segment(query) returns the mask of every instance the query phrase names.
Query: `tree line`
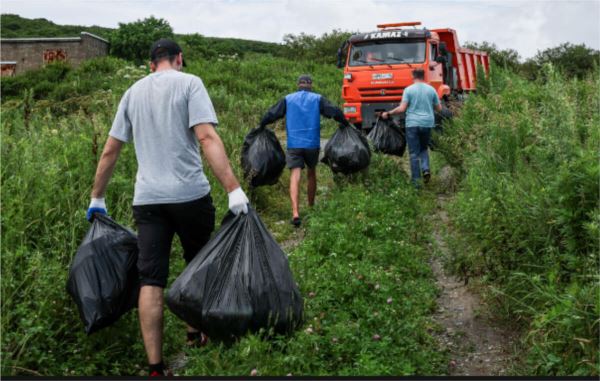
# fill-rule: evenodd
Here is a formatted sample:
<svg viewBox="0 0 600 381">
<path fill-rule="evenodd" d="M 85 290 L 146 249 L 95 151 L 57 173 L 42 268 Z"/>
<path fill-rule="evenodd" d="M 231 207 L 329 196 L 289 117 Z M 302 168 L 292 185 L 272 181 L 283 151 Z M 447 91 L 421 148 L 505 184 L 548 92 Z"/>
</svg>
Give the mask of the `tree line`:
<svg viewBox="0 0 600 381">
<path fill-rule="evenodd" d="M 110 54 L 143 65 L 148 59 L 150 44 L 160 38 L 172 38 L 179 42 L 189 60 L 203 59 L 240 58 L 249 53 L 267 54 L 292 59 L 335 64 L 337 60 L 337 52 L 340 47 L 355 31 L 346 31 L 335 29 L 319 36 L 305 33 L 284 35 L 282 44 L 241 39 L 208 37 L 197 33 L 185 35 L 175 34 L 170 24 L 164 19 L 152 16 L 129 23 L 120 23 L 117 29 L 104 28 L 95 26 L 90 27 L 66 25 L 57 25 L 46 19 L 27 19 L 13 14 L 2 14 L 2 37 L 60 36 L 73 35 L 85 30 L 95 33 L 110 40 Z M 467 42 L 463 46 L 488 52 L 493 65 L 505 68 L 532 80 L 540 76 L 544 65 L 550 63 L 567 77 L 581 78 L 590 72 L 597 71 L 600 65 L 600 52 L 583 44 L 564 43 L 554 47 L 538 51 L 536 55 L 528 59 L 523 59 L 515 49 L 500 49 L 495 43 L 485 42 Z"/>
</svg>

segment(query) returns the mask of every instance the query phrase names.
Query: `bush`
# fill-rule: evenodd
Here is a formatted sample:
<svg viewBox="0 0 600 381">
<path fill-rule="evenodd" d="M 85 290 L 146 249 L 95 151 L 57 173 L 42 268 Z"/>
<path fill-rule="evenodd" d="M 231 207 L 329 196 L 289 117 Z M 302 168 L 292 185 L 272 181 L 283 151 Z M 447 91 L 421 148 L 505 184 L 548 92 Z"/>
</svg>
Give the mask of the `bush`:
<svg viewBox="0 0 600 381">
<path fill-rule="evenodd" d="M 0 89 L 3 98 L 10 98 L 21 97 L 27 89 L 34 89 L 33 98 L 38 99 L 46 98 L 53 88 L 65 78 L 72 69 L 66 62 L 57 61 L 47 65 L 40 69 L 29 71 L 17 76 L 3 78 L 0 82 Z"/>
<path fill-rule="evenodd" d="M 584 44 L 579 44 L 563 43 L 561 45 L 538 52 L 535 57 L 526 61 L 523 66 L 522 71 L 527 78 L 534 79 L 538 77 L 541 69 L 545 64 L 552 64 L 568 78 L 576 77 L 581 79 L 593 72 L 597 72 L 600 67 L 600 51 L 589 48 Z"/>
<path fill-rule="evenodd" d="M 117 58 L 111 57 L 101 57 L 84 62 L 78 69 L 71 69 L 63 63 L 54 63 L 36 71 L 27 72 L 21 75 L 2 80 L 3 105 L 7 99 L 22 104 L 30 96 L 33 100 L 42 101 L 35 106 L 48 108 L 56 117 L 81 110 L 88 112 L 95 108 L 98 103 L 104 103 L 111 98 L 110 93 L 126 87 L 146 73 L 145 69 L 136 68 Z"/>
<path fill-rule="evenodd" d="M 516 72 L 520 67 L 520 56 L 516 50 L 512 49 L 499 49 L 496 44 L 485 41 L 480 43 L 474 42 L 466 42 L 462 45 L 467 48 L 484 51 L 488 53 L 492 64 L 496 67 L 499 67 Z"/>
<path fill-rule="evenodd" d="M 117 57 L 132 61 L 139 65 L 149 61 L 150 49 L 153 43 L 157 40 L 163 38 L 172 38 L 174 37 L 172 28 L 166 20 L 156 18 L 152 16 L 148 18 L 129 23 L 119 23 L 119 28 L 112 33 L 110 39 L 111 49 L 111 54 Z"/>
<path fill-rule="evenodd" d="M 298 35 L 288 34 L 284 36 L 284 49 L 283 53 L 287 58 L 294 59 L 305 59 L 318 62 L 334 64 L 337 63 L 337 52 L 341 45 L 353 34 L 350 32 L 338 30 L 334 30 L 328 33 L 325 33 L 319 37 L 302 33 Z"/>
</svg>

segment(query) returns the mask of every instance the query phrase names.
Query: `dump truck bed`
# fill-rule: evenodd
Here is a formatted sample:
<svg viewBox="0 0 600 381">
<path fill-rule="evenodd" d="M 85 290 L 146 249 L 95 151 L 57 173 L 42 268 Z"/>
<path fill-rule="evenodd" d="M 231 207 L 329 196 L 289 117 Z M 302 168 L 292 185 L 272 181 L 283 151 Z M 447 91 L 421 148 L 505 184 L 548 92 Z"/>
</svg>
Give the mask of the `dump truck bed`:
<svg viewBox="0 0 600 381">
<path fill-rule="evenodd" d="M 453 29 L 446 28 L 444 29 L 434 29 L 430 31 L 438 34 L 440 41 L 445 42 L 448 50 L 452 55 L 452 66 L 457 69 L 457 84 L 459 90 L 468 91 L 472 91 L 476 89 L 476 79 L 477 73 L 476 66 L 481 65 L 487 74 L 489 71 L 489 55 L 485 52 L 460 47 L 456 33 Z"/>
</svg>

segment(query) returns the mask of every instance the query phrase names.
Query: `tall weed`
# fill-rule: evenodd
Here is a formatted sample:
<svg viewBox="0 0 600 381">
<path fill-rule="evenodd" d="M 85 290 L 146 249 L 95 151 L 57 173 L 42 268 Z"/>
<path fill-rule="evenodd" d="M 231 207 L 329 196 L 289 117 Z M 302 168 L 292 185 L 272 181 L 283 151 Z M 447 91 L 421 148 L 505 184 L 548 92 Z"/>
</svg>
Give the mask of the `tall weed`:
<svg viewBox="0 0 600 381">
<path fill-rule="evenodd" d="M 550 65 L 545 65 L 543 79 L 532 83 L 503 70 L 495 70 L 490 81 L 490 90 L 468 99 L 461 113 L 441 139 L 440 150 L 448 162 L 460 170 L 463 176 L 461 188 L 451 207 L 452 224 L 459 238 L 453 244 L 454 252 L 450 265 L 464 277 L 479 277 L 492 286 L 494 300 L 509 317 L 521 322 L 527 333 L 524 339 L 527 356 L 527 372 L 546 375 L 577 375 L 598 374 L 600 370 L 598 347 L 600 306 L 599 283 L 599 193 L 600 171 L 598 149 L 600 145 L 599 82 L 597 75 L 580 80 L 567 80 Z"/>
</svg>

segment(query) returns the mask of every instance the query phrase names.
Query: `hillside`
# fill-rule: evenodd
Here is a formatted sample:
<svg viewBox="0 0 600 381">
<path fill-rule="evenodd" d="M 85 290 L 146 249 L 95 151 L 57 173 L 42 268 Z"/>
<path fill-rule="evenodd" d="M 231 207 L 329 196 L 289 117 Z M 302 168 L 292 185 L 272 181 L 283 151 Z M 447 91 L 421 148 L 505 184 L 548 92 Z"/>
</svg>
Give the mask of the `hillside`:
<svg viewBox="0 0 600 381">
<path fill-rule="evenodd" d="M 476 345 L 467 325 L 450 330 L 439 315 L 456 313 L 461 303 L 443 304 L 443 295 L 460 291 L 478 295 L 472 318 L 498 334 L 511 332 L 510 345 L 504 346 L 502 367 L 487 367 L 490 375 L 597 375 L 600 371 L 598 348 L 600 305 L 599 261 L 600 213 L 598 187 L 600 172 L 598 161 L 600 77 L 594 72 L 572 79 L 548 62 L 532 82 L 510 70 L 494 67 L 488 80 L 481 77 L 477 94 L 468 97 L 453 120 L 446 122 L 432 154 L 433 181 L 419 193 L 410 185 L 406 154 L 401 158 L 373 153 L 369 170 L 350 177 L 335 175 L 324 165 L 318 165 L 317 204 L 308 209 L 305 194 L 301 194 L 302 229 L 291 228 L 288 192 L 289 172 L 285 170 L 277 184 L 247 191 L 251 202 L 286 254 L 305 301 L 305 324 L 294 334 L 266 339 L 262 334 L 251 334 L 228 346 L 213 342 L 200 349 L 185 348 L 184 324 L 167 310 L 165 317 L 165 359 L 179 375 L 248 376 L 254 368 L 259 376 L 310 376 L 461 375 L 462 361 L 481 349 L 492 365 L 498 356 L 491 350 L 497 342 Z M 145 375 L 145 358 L 136 310 L 130 312 L 112 326 L 87 337 L 76 307 L 64 289 L 71 261 L 89 225 L 85 215 L 96 166 L 122 94 L 134 82 L 148 74 L 148 68 L 114 57 L 101 57 L 73 68 L 60 62 L 1 81 L 2 117 L 0 122 L 2 206 L 1 287 L 1 375 L 6 376 Z M 193 41 L 215 45 L 216 56 L 190 59 L 185 70 L 202 78 L 219 118 L 218 130 L 238 178 L 243 178 L 240 160 L 243 138 L 270 106 L 294 89 L 298 74 L 311 73 L 316 91 L 341 106 L 341 71 L 332 65 L 301 58 L 289 59 L 269 53 L 280 45 L 253 41 L 192 36 Z M 124 148 L 106 194 L 108 213 L 119 223 L 133 227 L 131 204 L 137 167 L 133 145 Z M 227 211 L 227 195 L 207 168 L 219 222 Z M 182 249 L 177 240 L 173 247 L 169 285 L 183 269 Z M 329 139 L 337 127 L 332 120 L 323 120 L 322 139 Z M 449 291 L 439 284 L 442 272 L 458 286 Z M 247 43 L 246 48 L 260 54 L 237 55 L 233 49 Z M 57 34 L 62 27 L 45 20 L 41 23 Z M 283 137 L 283 121 L 272 127 Z"/>
<path fill-rule="evenodd" d="M 435 287 L 427 264 L 426 231 L 417 230 L 421 217 L 416 208 L 417 195 L 412 191 L 402 170 L 389 177 L 396 167 L 392 158 L 381 156 L 372 158 L 371 178 L 334 179 L 329 168 L 319 165 L 319 206 L 309 211 L 302 196 L 302 207 L 306 212 L 306 230 L 295 231 L 288 222 L 287 170 L 278 184 L 250 192 L 253 205 L 277 240 L 287 247 L 290 263 L 306 301 L 306 326 L 290 337 L 282 337 L 269 343 L 252 334 L 225 352 L 216 342 L 205 349 L 216 362 L 190 362 L 185 374 L 248 374 L 251 366 L 259 366 L 261 374 L 424 374 L 444 373 L 445 354 L 436 352 L 433 336 L 428 332 L 433 323 L 429 313 L 435 302 Z M 38 93 L 38 100 L 25 101 L 31 111 L 24 118 L 22 102 L 15 99 L 3 103 L 2 134 L 3 233 L 2 272 L 11 275 L 2 277 L 2 353 L 2 374 L 68 375 L 72 374 L 137 375 L 136 365 L 144 363 L 136 313 L 132 312 L 114 326 L 87 338 L 81 328 L 76 308 L 64 290 L 68 266 L 88 225 L 84 217 L 90 182 L 121 93 L 146 72 L 114 58 L 102 58 L 60 75 L 65 86 L 59 93 Z M 200 75 L 208 88 L 220 121 L 219 130 L 236 173 L 241 179 L 240 150 L 244 135 L 256 126 L 262 113 L 283 95 L 293 90 L 298 73 L 311 72 L 317 90 L 339 104 L 339 71 L 333 66 L 259 56 L 241 60 L 204 61 L 190 62 L 187 71 Z M 133 146 L 126 146 L 107 194 L 110 215 L 122 223 L 132 227 L 130 207 L 136 168 Z M 170 362 L 180 353 L 184 339 L 182 322 L 167 313 L 166 353 Z M 208 171 L 219 220 L 227 209 L 227 195 Z M 179 245 L 174 249 L 171 282 L 183 267 Z M 306 356 L 318 345 L 323 357 L 307 363 Z M 335 128 L 334 122 L 324 122 L 323 138 L 329 138 Z M 247 361 L 230 361 L 249 351 Z M 389 214 L 399 199 L 402 207 Z M 97 86 L 93 92 L 84 94 L 92 86 Z M 399 236 L 387 234 L 392 228 Z M 26 259 L 19 253 L 29 252 Z M 376 298 L 373 289 L 380 289 Z M 386 302 L 391 297 L 398 302 Z"/>
<path fill-rule="evenodd" d="M 83 30 L 92 33 L 109 40 L 114 29 L 105 27 L 95 26 L 65 25 L 57 24 L 44 18 L 32 19 L 25 18 L 14 14 L 2 14 L 0 17 L 0 37 L 5 38 L 28 37 L 69 37 L 78 36 Z M 227 38 L 211 37 L 201 36 L 202 45 L 209 47 L 213 51 L 226 55 L 239 54 L 247 52 L 276 54 L 280 48 L 281 44 L 267 42 L 234 38 Z M 185 40 L 187 36 L 192 36 L 197 39 L 199 35 L 192 35 L 176 34 L 176 40 Z"/>
<path fill-rule="evenodd" d="M 60 25 L 44 18 L 32 19 L 25 18 L 14 14 L 2 14 L 0 17 L 0 38 L 6 38 L 29 37 L 69 37 L 78 36 L 83 30 L 97 35 L 104 38 L 108 39 L 112 30 L 111 28 L 96 26 L 64 25 Z"/>
</svg>

